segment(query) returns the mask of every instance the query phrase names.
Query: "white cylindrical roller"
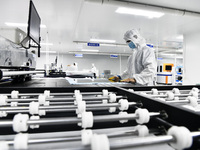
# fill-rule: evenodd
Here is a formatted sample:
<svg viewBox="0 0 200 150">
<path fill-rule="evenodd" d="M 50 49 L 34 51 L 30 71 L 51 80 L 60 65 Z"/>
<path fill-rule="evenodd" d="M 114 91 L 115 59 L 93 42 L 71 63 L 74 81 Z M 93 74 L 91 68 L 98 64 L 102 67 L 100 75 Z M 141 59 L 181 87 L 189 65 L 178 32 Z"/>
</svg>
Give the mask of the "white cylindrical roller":
<svg viewBox="0 0 200 150">
<path fill-rule="evenodd" d="M 174 148 L 179 150 L 184 149 L 191 147 L 192 143 L 193 140 L 189 130 L 185 127 L 180 127 L 174 126 L 169 129 L 167 134 L 173 136 L 175 140 L 176 141 L 169 144 Z"/>
<path fill-rule="evenodd" d="M 29 103 L 29 113 L 32 115 L 39 114 L 39 102 L 33 102 L 35 101 Z"/>
<path fill-rule="evenodd" d="M 46 96 L 42 94 L 40 94 L 38 98 L 38 101 L 40 105 L 44 105 L 46 101 Z"/>
<path fill-rule="evenodd" d="M 193 91 L 198 93 L 199 91 L 199 89 L 194 87 L 193 86 L 192 91 Z"/>
<path fill-rule="evenodd" d="M 189 105 L 193 107 L 199 106 L 198 105 L 197 98 L 190 96 L 189 96 L 185 99 L 189 101 Z"/>
<path fill-rule="evenodd" d="M 166 96 L 167 100 L 173 100 L 174 98 L 174 94 L 172 92 L 168 91 L 166 93 L 167 98 Z"/>
<path fill-rule="evenodd" d="M 44 110 L 39 110 L 39 114 L 38 112 L 39 116 L 45 116 L 46 115 L 46 111 Z"/>
<path fill-rule="evenodd" d="M 76 114 L 81 114 L 86 111 L 86 102 L 84 101 L 78 101 L 77 103 L 77 107 Z"/>
<path fill-rule="evenodd" d="M 178 88 L 173 88 L 172 91 L 174 94 L 180 94 L 180 92 Z"/>
<path fill-rule="evenodd" d="M 109 141 L 107 135 L 104 134 L 100 135 L 94 134 L 92 137 L 91 146 L 91 150 L 110 150 L 110 146 Z"/>
<path fill-rule="evenodd" d="M 112 103 L 116 102 L 116 94 L 112 93 L 110 93 L 109 96 L 109 102 Z"/>
<path fill-rule="evenodd" d="M 13 121 L 13 129 L 16 133 L 17 132 L 27 131 L 28 129 L 27 121 L 29 120 L 29 116 L 26 114 L 18 114 L 14 116 Z"/>
<path fill-rule="evenodd" d="M 179 97 L 174 97 L 174 100 L 177 101 L 179 100 Z"/>
<path fill-rule="evenodd" d="M 17 107 L 18 106 L 18 102 L 11 102 L 10 105 L 12 107 Z"/>
<path fill-rule="evenodd" d="M 189 94 L 194 97 L 198 99 L 198 92 L 193 91 L 192 90 Z"/>
<path fill-rule="evenodd" d="M 148 123 L 150 119 L 149 111 L 147 109 L 143 109 L 139 108 L 135 111 L 135 113 L 138 117 L 138 119 L 136 119 L 136 122 L 140 124 Z"/>
<path fill-rule="evenodd" d="M 9 146 L 7 142 L 5 141 L 0 141 L 0 150 L 9 150 Z"/>
<path fill-rule="evenodd" d="M 80 94 L 80 90 L 74 90 L 74 95 L 75 97 Z"/>
<path fill-rule="evenodd" d="M 74 105 L 77 105 L 77 101 L 75 99 L 74 101 Z"/>
<path fill-rule="evenodd" d="M 76 102 L 78 103 L 78 102 L 82 101 L 82 95 L 81 94 L 77 94 L 75 98 Z"/>
<path fill-rule="evenodd" d="M 85 130 L 85 129 L 81 131 L 81 135 L 82 145 L 86 146 L 84 145 L 90 145 L 91 143 L 91 141 L 93 134 L 92 130 Z"/>
<path fill-rule="evenodd" d="M 50 91 L 49 90 L 45 90 L 44 93 L 45 97 L 48 98 L 50 97 Z"/>
<path fill-rule="evenodd" d="M 128 110 L 129 106 L 128 100 L 126 99 L 120 99 L 119 102 L 120 107 L 119 108 L 121 111 Z"/>
<path fill-rule="evenodd" d="M 154 89 L 151 89 L 152 95 L 158 95 L 158 90 L 156 88 L 152 88 Z"/>
<path fill-rule="evenodd" d="M 0 106 L 8 105 L 7 104 L 7 100 L 9 98 L 5 95 L 0 95 Z"/>
<path fill-rule="evenodd" d="M 134 128 L 138 131 L 138 136 L 141 137 L 145 137 L 149 135 L 149 128 L 148 130 L 147 126 L 143 125 L 139 125 Z"/>
<path fill-rule="evenodd" d="M 160 93 L 160 95 L 164 95 L 164 93 Z"/>
<path fill-rule="evenodd" d="M 28 134 L 24 134 L 20 133 L 16 135 L 15 134 L 14 143 L 14 149 L 19 150 L 28 149 Z"/>
<path fill-rule="evenodd" d="M 108 90 L 104 89 L 102 91 L 104 97 L 108 97 Z"/>
<path fill-rule="evenodd" d="M 83 112 L 81 116 L 82 116 L 82 125 L 81 123 L 82 127 L 83 128 L 89 128 L 93 127 L 93 113 L 91 112 Z"/>
<path fill-rule="evenodd" d="M 119 112 L 119 116 L 125 117 L 129 114 L 127 112 Z M 124 123 L 128 122 L 128 120 L 119 120 L 119 122 L 123 124 Z"/>
<path fill-rule="evenodd" d="M 7 116 L 7 112 L 5 111 L 0 111 L 0 119 L 2 117 L 6 117 Z"/>
<path fill-rule="evenodd" d="M 108 100 L 102 100 L 103 105 L 104 104 L 107 104 L 108 102 Z"/>
<path fill-rule="evenodd" d="M 11 93 L 11 98 L 14 99 L 18 99 L 19 91 L 17 91 L 13 90 Z"/>
<path fill-rule="evenodd" d="M 49 106 L 50 105 L 50 101 L 46 101 L 44 105 L 45 106 Z"/>
<path fill-rule="evenodd" d="M 116 111 L 116 107 L 110 107 L 108 111 L 111 113 L 117 112 Z"/>
<path fill-rule="evenodd" d="M 32 116 L 31 115 L 30 120 L 39 120 L 41 118 L 38 116 Z M 39 128 L 39 125 L 30 125 L 31 130 L 32 129 Z"/>
<path fill-rule="evenodd" d="M 134 92 L 134 90 L 132 89 L 128 89 L 129 91 Z"/>
</svg>

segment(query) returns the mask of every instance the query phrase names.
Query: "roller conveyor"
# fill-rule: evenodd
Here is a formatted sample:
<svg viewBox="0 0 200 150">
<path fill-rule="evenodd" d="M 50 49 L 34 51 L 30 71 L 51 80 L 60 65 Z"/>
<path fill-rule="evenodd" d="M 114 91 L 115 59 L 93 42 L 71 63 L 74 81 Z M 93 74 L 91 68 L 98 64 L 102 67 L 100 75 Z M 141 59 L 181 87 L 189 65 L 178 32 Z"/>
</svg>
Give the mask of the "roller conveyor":
<svg viewBox="0 0 200 150">
<path fill-rule="evenodd" d="M 75 112 L 77 108 L 78 110 L 79 108 L 79 107 L 75 105 L 67 105 L 63 104 L 65 105 L 61 105 L 39 106 L 39 104 L 37 110 L 45 110 L 47 112 Z M 119 103 L 108 103 L 106 104 L 87 104 L 84 109 L 89 111 L 90 110 L 106 110 L 110 108 L 111 107 L 117 107 L 118 109 L 121 108 L 121 104 Z M 30 108 L 31 110 L 30 106 L 28 107 L 25 106 L 21 107 L 0 107 L 0 111 L 5 111 L 6 113 L 10 113 L 14 114 L 19 113 L 28 113 L 32 114 Z M 139 102 L 138 104 L 134 102 L 130 102 L 126 104 L 128 104 L 128 107 L 135 106 L 140 106 Z"/>
<path fill-rule="evenodd" d="M 119 88 L 119 87 L 74 88 L 55 89 L 55 93 L 52 88 L 35 88 L 25 89 L 21 88 L 9 89 L 7 93 L 5 92 L 6 88 L 0 94 L 4 102 L 0 102 L 0 116 L 1 114 L 0 129 L 1 133 L 0 138 L 0 146 L 9 149 L 38 149 L 46 147 L 56 149 L 61 149 L 67 146 L 67 149 L 90 149 L 94 150 L 123 149 L 132 149 L 136 147 L 144 147 L 144 149 L 158 145 L 163 146 L 168 149 L 183 149 L 187 148 L 192 149 L 198 148 L 200 144 L 196 139 L 200 138 L 199 128 L 200 120 L 200 115 L 198 112 L 199 93 L 190 86 L 186 87 L 182 86 L 183 90 L 179 87 L 179 93 L 173 91 L 175 87 L 166 87 L 166 90 L 162 89 L 165 87 L 158 87 L 156 93 L 151 91 L 154 87 Z M 12 97 L 12 90 L 20 92 Z M 193 107 L 194 111 L 185 107 L 187 105 Z M 51 92 L 46 95 L 44 94 L 46 90 Z M 39 100 L 40 94 L 45 98 Z M 27 95 L 32 91 L 36 94 Z M 107 95 L 101 91 L 106 90 Z M 136 129 L 140 125 L 142 129 Z M 74 92 L 79 89 L 81 92 Z"/>
</svg>

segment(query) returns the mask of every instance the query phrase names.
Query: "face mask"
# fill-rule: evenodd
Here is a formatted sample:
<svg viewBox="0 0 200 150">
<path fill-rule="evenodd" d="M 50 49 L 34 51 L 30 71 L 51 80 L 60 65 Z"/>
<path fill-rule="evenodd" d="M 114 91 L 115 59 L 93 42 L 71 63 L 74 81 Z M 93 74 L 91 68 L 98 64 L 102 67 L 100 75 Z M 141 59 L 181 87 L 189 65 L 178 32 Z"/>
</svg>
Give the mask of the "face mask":
<svg viewBox="0 0 200 150">
<path fill-rule="evenodd" d="M 135 44 L 131 41 L 128 45 L 131 49 L 132 49 L 136 48 Z"/>
</svg>

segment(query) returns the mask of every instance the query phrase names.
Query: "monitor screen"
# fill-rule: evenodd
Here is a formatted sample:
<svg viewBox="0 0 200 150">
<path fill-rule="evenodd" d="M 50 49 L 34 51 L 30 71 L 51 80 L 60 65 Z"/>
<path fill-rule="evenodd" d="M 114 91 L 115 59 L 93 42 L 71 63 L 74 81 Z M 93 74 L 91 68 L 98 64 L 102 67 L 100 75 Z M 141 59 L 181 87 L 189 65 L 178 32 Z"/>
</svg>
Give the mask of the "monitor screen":
<svg viewBox="0 0 200 150">
<path fill-rule="evenodd" d="M 107 75 L 111 74 L 111 71 L 109 70 L 104 70 L 104 74 Z"/>
<path fill-rule="evenodd" d="M 172 66 L 168 65 L 166 65 L 165 70 L 171 71 L 172 70 Z"/>
<path fill-rule="evenodd" d="M 40 16 L 39 16 L 37 11 L 32 1 L 30 1 L 29 12 L 28 27 L 28 35 L 36 44 L 40 45 L 40 27 L 41 21 Z"/>
</svg>

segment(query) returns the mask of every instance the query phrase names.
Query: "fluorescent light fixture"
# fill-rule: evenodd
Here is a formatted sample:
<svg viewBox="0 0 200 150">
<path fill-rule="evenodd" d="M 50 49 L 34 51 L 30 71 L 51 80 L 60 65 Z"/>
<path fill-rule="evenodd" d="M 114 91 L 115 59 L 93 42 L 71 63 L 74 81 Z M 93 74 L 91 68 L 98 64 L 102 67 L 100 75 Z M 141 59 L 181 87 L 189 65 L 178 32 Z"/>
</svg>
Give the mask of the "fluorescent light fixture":
<svg viewBox="0 0 200 150">
<path fill-rule="evenodd" d="M 177 52 L 183 52 L 183 49 L 177 49 L 179 50 L 174 50 Z"/>
<path fill-rule="evenodd" d="M 46 25 L 42 24 L 41 23 L 40 28 L 46 28 Z"/>
<path fill-rule="evenodd" d="M 115 44 L 101 44 L 101 46 L 105 46 L 114 47 L 118 46 Z"/>
<path fill-rule="evenodd" d="M 80 51 L 92 52 L 98 52 L 100 50 L 90 49 L 83 49 Z"/>
<path fill-rule="evenodd" d="M 56 51 L 39 51 L 42 53 L 56 53 Z"/>
<path fill-rule="evenodd" d="M 159 18 L 163 16 L 165 14 L 163 13 L 157 12 L 144 10 L 138 9 L 127 8 L 123 7 L 120 7 L 114 12 L 122 14 L 127 14 L 136 15 L 145 16 L 151 18 Z"/>
<path fill-rule="evenodd" d="M 40 43 L 40 45 L 51 46 L 54 44 L 52 43 Z"/>
<path fill-rule="evenodd" d="M 90 41 L 95 42 L 109 43 L 115 43 L 116 41 L 115 40 L 111 40 L 99 39 L 90 39 Z"/>
<path fill-rule="evenodd" d="M 183 35 L 179 35 L 181 36 L 177 36 L 176 39 L 184 40 L 183 39 Z"/>
<path fill-rule="evenodd" d="M 128 47 L 128 45 L 124 44 L 100 44 L 101 46 L 110 47 Z"/>
<path fill-rule="evenodd" d="M 16 23 L 6 22 L 4 23 L 8 26 L 19 27 L 27 27 L 29 25 L 26 23 Z M 42 24 L 41 23 L 40 28 L 46 28 L 46 25 Z"/>
</svg>

